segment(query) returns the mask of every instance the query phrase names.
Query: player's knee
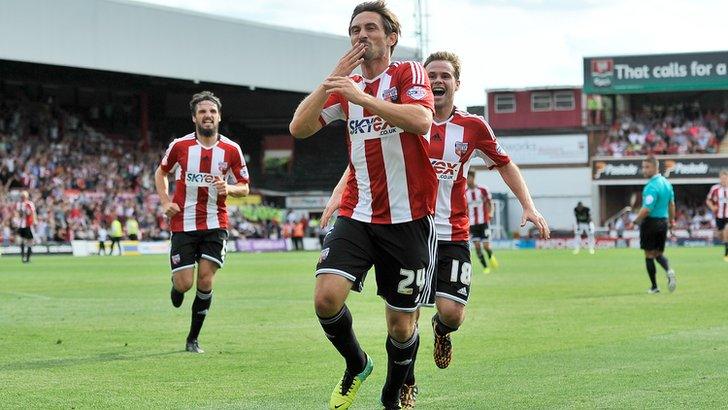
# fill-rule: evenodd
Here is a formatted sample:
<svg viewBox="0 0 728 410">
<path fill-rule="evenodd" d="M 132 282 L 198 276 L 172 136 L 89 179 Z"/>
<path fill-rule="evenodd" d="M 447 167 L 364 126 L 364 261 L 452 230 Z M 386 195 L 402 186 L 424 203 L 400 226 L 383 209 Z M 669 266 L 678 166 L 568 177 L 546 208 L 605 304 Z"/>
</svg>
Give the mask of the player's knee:
<svg viewBox="0 0 728 410">
<path fill-rule="evenodd" d="M 202 277 L 201 274 L 198 278 L 197 285 L 197 289 L 204 291 L 208 291 L 212 289 L 213 284 L 212 275 Z"/>
<path fill-rule="evenodd" d="M 183 293 L 186 292 L 192 287 L 193 283 L 192 279 L 190 278 L 180 276 L 176 276 L 174 279 L 174 286 L 176 290 Z"/>
<path fill-rule="evenodd" d="M 438 314 L 442 322 L 449 327 L 457 329 L 461 326 L 465 319 L 465 311 L 464 306 L 457 304 L 442 310 Z"/>
<path fill-rule="evenodd" d="M 316 313 L 319 317 L 325 317 L 323 318 L 331 317 L 337 314 L 341 309 L 343 305 L 332 293 L 328 292 L 316 292 L 314 296 L 314 305 Z"/>
<path fill-rule="evenodd" d="M 412 337 L 415 328 L 416 320 L 414 315 L 399 315 L 388 318 L 388 334 L 394 339 L 400 342 L 406 341 Z"/>
</svg>

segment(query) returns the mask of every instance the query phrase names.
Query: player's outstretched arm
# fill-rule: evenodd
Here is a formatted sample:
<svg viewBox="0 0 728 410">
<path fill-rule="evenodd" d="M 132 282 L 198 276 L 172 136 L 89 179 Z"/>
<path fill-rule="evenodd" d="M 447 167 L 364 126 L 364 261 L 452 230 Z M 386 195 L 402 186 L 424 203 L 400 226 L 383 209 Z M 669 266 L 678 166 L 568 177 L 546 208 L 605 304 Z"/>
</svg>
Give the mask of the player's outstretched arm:
<svg viewBox="0 0 728 410">
<path fill-rule="evenodd" d="M 521 220 L 521 227 L 525 226 L 527 221 L 532 222 L 537 228 L 542 238 L 548 239 L 550 236 L 550 230 L 545 219 L 536 208 L 529 191 L 517 165 L 511 161 L 506 165 L 497 168 L 504 181 L 509 187 L 519 201 L 523 209 L 523 214 Z"/>
<path fill-rule="evenodd" d="M 331 196 L 328 201 L 320 221 L 320 225 L 322 228 L 327 226 L 334 212 L 339 208 L 344 189 L 350 172 L 348 165 L 341 178 L 334 189 Z"/>
<path fill-rule="evenodd" d="M 299 104 L 289 125 L 289 130 L 292 135 L 297 138 L 306 138 L 312 135 L 322 128 L 319 117 L 329 95 L 323 84 L 318 87 Z M 332 71 L 329 77 L 337 77 L 349 79 L 348 77 L 356 67 L 362 63 L 362 56 L 366 47 L 363 43 L 358 43 L 349 50 L 338 62 Z"/>
</svg>

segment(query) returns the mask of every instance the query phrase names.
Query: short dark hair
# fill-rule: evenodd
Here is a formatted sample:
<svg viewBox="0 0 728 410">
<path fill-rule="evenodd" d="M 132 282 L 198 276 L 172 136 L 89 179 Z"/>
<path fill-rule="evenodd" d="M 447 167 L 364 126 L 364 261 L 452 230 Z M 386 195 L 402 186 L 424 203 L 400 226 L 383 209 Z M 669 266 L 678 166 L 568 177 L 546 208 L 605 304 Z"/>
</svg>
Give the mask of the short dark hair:
<svg viewBox="0 0 728 410">
<path fill-rule="evenodd" d="M 210 101 L 217 105 L 218 112 L 221 112 L 222 105 L 220 99 L 213 94 L 212 92 L 208 91 L 203 91 L 193 95 L 189 105 L 192 115 L 194 116 L 196 112 L 197 104 L 203 101 Z"/>
<path fill-rule="evenodd" d="M 651 155 L 648 155 L 643 161 L 643 162 L 647 162 L 651 164 L 657 168 L 659 168 L 659 164 L 658 161 L 655 156 Z"/>
<path fill-rule="evenodd" d="M 354 18 L 359 14 L 363 12 L 375 12 L 381 16 L 383 23 L 383 27 L 387 36 L 393 32 L 397 34 L 397 39 L 394 44 L 390 48 L 390 55 L 394 52 L 395 47 L 401 34 L 401 27 L 397 17 L 392 11 L 388 9 L 386 3 L 382 0 L 375 1 L 363 2 L 356 6 L 352 14 L 349 25 L 349 33 L 351 28 L 351 24 Z"/>
<path fill-rule="evenodd" d="M 454 53 L 446 51 L 438 51 L 430 54 L 426 60 L 423 65 L 425 68 L 429 64 L 434 61 L 446 61 L 450 62 L 454 70 L 453 74 L 456 80 L 459 80 L 460 74 L 461 65 L 459 57 Z"/>
</svg>

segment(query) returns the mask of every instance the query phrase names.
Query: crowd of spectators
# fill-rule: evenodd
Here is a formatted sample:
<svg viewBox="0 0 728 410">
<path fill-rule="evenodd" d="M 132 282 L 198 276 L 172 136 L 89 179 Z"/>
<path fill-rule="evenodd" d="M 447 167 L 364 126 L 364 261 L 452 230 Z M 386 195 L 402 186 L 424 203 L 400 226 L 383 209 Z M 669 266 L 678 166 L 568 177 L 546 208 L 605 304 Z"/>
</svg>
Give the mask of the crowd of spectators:
<svg viewBox="0 0 728 410">
<path fill-rule="evenodd" d="M 727 132 L 728 112 L 724 111 L 719 112 L 707 111 L 698 112 L 681 110 L 676 108 L 670 108 L 660 112 L 644 112 L 630 116 L 624 116 L 615 122 L 609 130 L 607 135 L 597 148 L 597 155 L 605 156 L 662 155 L 707 154 L 717 153 L 720 142 L 725 138 Z"/>
</svg>

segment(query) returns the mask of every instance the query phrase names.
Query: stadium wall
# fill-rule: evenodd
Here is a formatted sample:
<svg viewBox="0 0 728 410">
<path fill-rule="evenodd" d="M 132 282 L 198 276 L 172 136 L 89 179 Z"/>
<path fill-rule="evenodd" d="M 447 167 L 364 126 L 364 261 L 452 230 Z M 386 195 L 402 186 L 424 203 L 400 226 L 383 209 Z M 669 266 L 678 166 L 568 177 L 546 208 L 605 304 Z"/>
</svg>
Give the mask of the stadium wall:
<svg viewBox="0 0 728 410">
<path fill-rule="evenodd" d="M 537 207 L 547 220 L 552 229 L 573 229 L 574 218 L 573 209 L 579 200 L 592 209 L 592 215 L 598 215 L 598 211 L 595 207 L 598 201 L 592 201 L 593 193 L 590 167 L 564 167 L 562 168 L 530 168 L 521 170 Z M 503 181 L 500 175 L 496 170 L 490 171 L 481 170 L 476 172 L 476 184 L 485 185 L 494 193 L 507 193 L 508 199 L 508 220 L 505 228 L 511 232 L 519 232 L 524 235 L 531 227 L 530 223 L 524 230 L 519 227 L 521 215 L 521 207 L 517 199 Z"/>
<path fill-rule="evenodd" d="M 0 1 L 0 59 L 157 76 L 168 78 L 301 92 L 309 92 L 316 87 L 350 46 L 348 37 L 269 25 L 171 8 L 121 0 L 22 0 L 24 1 Z M 416 55 L 413 48 L 397 46 L 394 59 L 412 59 Z"/>
</svg>

